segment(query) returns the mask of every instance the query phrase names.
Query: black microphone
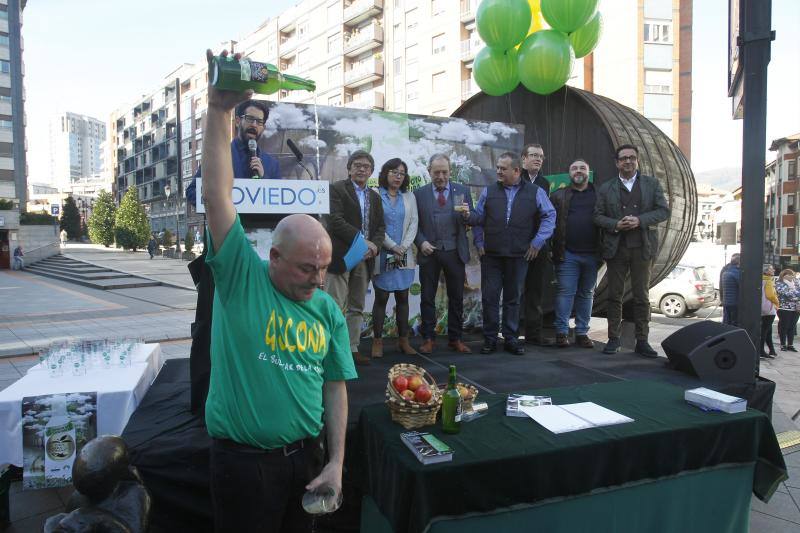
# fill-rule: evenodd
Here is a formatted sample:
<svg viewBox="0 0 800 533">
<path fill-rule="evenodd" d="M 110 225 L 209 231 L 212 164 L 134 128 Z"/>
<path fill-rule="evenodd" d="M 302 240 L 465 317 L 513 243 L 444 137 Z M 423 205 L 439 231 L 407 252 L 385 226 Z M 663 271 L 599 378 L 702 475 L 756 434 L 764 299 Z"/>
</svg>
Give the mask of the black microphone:
<svg viewBox="0 0 800 533">
<path fill-rule="evenodd" d="M 295 156 L 298 162 L 301 162 L 303 159 L 303 155 L 300 151 L 297 146 L 292 140 L 293 139 L 287 139 L 287 144 L 288 146 Z"/>
<path fill-rule="evenodd" d="M 296 144 L 289 138 L 287 138 L 287 145 L 290 149 L 296 158 L 298 163 L 306 172 L 309 176 L 311 180 L 316 179 L 310 171 L 303 162 L 303 155 L 300 151 Z"/>
<path fill-rule="evenodd" d="M 251 138 L 248 142 L 248 147 L 250 154 L 251 158 L 257 157 L 257 141 Z M 253 171 L 252 179 L 259 179 L 260 177 L 257 172 Z"/>
</svg>

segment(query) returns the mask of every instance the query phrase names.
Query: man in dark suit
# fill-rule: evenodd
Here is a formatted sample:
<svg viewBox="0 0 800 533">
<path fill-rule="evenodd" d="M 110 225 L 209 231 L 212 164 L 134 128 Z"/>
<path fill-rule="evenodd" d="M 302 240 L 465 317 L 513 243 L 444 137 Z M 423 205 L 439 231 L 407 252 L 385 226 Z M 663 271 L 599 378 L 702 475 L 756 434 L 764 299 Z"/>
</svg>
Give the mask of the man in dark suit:
<svg viewBox="0 0 800 533">
<path fill-rule="evenodd" d="M 332 183 L 330 191 L 330 214 L 325 216 L 325 225 L 332 241 L 332 261 L 328 270 L 325 288 L 345 313 L 350 340 L 351 350 L 356 364 L 370 364 L 370 357 L 359 353 L 358 349 L 363 319 L 363 311 L 367 289 L 375 258 L 382 246 L 385 235 L 385 225 L 382 204 L 379 195 L 367 186 L 367 182 L 374 169 L 374 160 L 369 153 L 359 150 L 352 153 L 348 159 L 347 168 L 349 179 Z M 365 237 L 368 248 L 363 260 L 348 272 L 344 258 L 359 232 Z"/>
<path fill-rule="evenodd" d="M 602 353 L 611 354 L 619 351 L 622 315 L 622 303 L 626 278 L 630 275 L 634 307 L 634 317 L 636 341 L 635 352 L 646 357 L 657 357 L 657 353 L 648 343 L 650 308 L 648 295 L 652 262 L 658 250 L 658 242 L 656 225 L 669 217 L 669 209 L 661 186 L 656 178 L 638 174 L 638 148 L 628 144 L 617 147 L 615 159 L 619 175 L 605 182 L 598 188 L 593 220 L 603 231 L 603 257 L 607 263 L 608 292 L 607 301 L 608 341 Z"/>
<path fill-rule="evenodd" d="M 462 213 L 469 224 L 483 227 L 483 242 L 476 242 L 481 259 L 481 276 L 484 340 L 481 354 L 489 354 L 496 350 L 497 338 L 500 327 L 500 292 L 503 294 L 502 330 L 505 350 L 515 355 L 523 355 L 524 347 L 518 343 L 519 323 L 519 301 L 529 263 L 536 258 L 552 234 L 555 222 L 555 211 L 548 198 L 547 191 L 521 178 L 520 159 L 513 153 L 507 152 L 500 155 L 496 164 L 498 182 L 485 188 L 480 197 L 473 213 Z"/>
<path fill-rule="evenodd" d="M 525 339 L 527 343 L 542 346 L 552 346 L 553 341 L 544 337 L 542 333 L 542 296 L 544 292 L 545 283 L 549 283 L 553 276 L 553 266 L 550 258 L 549 247 L 546 241 L 542 249 L 533 260 L 529 262 L 525 281 L 521 307 L 524 323 Z M 550 191 L 550 182 L 540 173 L 545 159 L 543 148 L 540 144 L 533 143 L 524 145 L 521 153 L 522 173 L 522 179 L 538 186 L 549 195 Z"/>
<path fill-rule="evenodd" d="M 421 285 L 421 333 L 424 340 L 418 351 L 423 354 L 431 354 L 434 348 L 436 317 L 435 298 L 439 282 L 440 273 L 444 270 L 448 300 L 448 346 L 459 353 L 471 353 L 470 349 L 462 342 L 463 326 L 463 290 L 466 277 L 465 266 L 469 259 L 469 247 L 466 234 L 467 228 L 455 208 L 461 209 L 464 203 L 470 211 L 473 205 L 468 187 L 450 182 L 450 158 L 444 154 L 437 153 L 430 158 L 428 168 L 432 182 L 414 191 L 418 208 L 419 220 L 418 232 L 415 241 L 418 251 L 419 276 Z"/>
</svg>

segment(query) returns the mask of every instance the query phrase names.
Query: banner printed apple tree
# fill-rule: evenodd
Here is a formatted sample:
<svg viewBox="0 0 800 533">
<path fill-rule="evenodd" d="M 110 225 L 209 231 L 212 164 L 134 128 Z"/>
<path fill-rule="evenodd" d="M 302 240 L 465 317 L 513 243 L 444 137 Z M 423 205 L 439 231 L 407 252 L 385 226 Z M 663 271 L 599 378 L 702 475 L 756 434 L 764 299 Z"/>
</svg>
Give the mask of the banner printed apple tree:
<svg viewBox="0 0 800 533">
<path fill-rule="evenodd" d="M 540 95 L 549 95 L 564 86 L 571 74 L 574 59 L 584 57 L 593 51 L 599 41 L 602 31 L 602 17 L 598 10 L 599 0 L 483 0 L 479 6 L 476 15 L 478 33 L 487 46 L 476 55 L 473 66 L 473 74 L 476 82 L 483 92 L 492 96 L 499 96 L 513 91 L 520 82 L 529 90 Z"/>
</svg>

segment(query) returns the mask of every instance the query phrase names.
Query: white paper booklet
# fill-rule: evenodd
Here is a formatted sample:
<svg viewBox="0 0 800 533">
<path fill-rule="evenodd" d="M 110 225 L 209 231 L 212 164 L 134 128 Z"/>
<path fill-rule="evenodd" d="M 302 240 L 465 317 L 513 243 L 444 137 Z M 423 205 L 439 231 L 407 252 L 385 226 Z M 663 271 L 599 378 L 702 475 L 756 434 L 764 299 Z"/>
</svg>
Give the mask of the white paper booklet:
<svg viewBox="0 0 800 533">
<path fill-rule="evenodd" d="M 744 412 L 747 407 L 747 403 L 745 399 L 740 398 L 724 394 L 707 388 L 703 387 L 685 391 L 685 401 L 708 409 L 722 411 L 728 413 L 733 413 Z"/>
<path fill-rule="evenodd" d="M 520 410 L 544 427 L 550 431 L 557 434 L 595 427 L 613 425 L 622 423 L 633 422 L 633 419 L 610 410 L 591 402 L 582 402 L 582 403 L 562 405 L 520 406 Z"/>
</svg>

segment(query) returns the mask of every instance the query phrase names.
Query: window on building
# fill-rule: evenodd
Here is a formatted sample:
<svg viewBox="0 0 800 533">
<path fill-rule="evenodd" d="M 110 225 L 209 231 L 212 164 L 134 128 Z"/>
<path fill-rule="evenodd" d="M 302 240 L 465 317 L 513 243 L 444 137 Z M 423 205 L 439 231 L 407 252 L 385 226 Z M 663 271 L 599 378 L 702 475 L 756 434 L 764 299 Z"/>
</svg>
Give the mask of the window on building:
<svg viewBox="0 0 800 533">
<path fill-rule="evenodd" d="M 342 44 L 341 33 L 337 33 L 328 37 L 327 49 L 329 54 L 341 54 Z"/>
<path fill-rule="evenodd" d="M 301 40 L 308 38 L 309 24 L 308 22 L 304 22 L 298 26 L 297 35 L 300 41 Z"/>
<path fill-rule="evenodd" d="M 396 49 L 398 50 L 402 49 L 402 43 L 404 37 L 402 27 L 402 23 L 397 22 L 393 26 L 393 38 Z"/>
<path fill-rule="evenodd" d="M 797 162 L 796 160 L 792 160 L 787 162 L 787 175 L 789 179 L 793 179 L 798 177 L 797 174 Z"/>
<path fill-rule="evenodd" d="M 337 63 L 328 67 L 328 84 L 333 86 L 341 84 L 342 70 L 341 63 Z"/>
<path fill-rule="evenodd" d="M 444 94 L 447 90 L 447 79 L 445 70 L 432 74 L 432 90 L 435 95 L 440 95 Z"/>
<path fill-rule="evenodd" d="M 8 120 L 0 119 L 0 129 L 12 129 L 13 124 L 11 120 Z"/>
<path fill-rule="evenodd" d="M 339 23 L 341 20 L 342 12 L 341 3 L 337 1 L 337 2 L 327 5 L 327 17 L 329 26 L 335 24 Z"/>
<path fill-rule="evenodd" d="M 786 209 L 787 213 L 785 214 L 794 214 L 795 212 L 795 194 L 791 194 L 787 196 Z"/>
<path fill-rule="evenodd" d="M 10 44 L 9 37 L 7 34 L 0 33 L 0 45 L 7 46 L 11 45 Z"/>
<path fill-rule="evenodd" d="M 411 36 L 411 32 L 416 31 L 418 24 L 418 19 L 419 13 L 417 8 L 414 8 L 406 13 L 406 34 Z"/>
<path fill-rule="evenodd" d="M 444 0 L 431 0 L 431 15 L 436 16 L 444 13 L 445 9 L 444 4 Z"/>
<path fill-rule="evenodd" d="M 444 33 L 432 36 L 432 55 L 436 56 L 445 52 L 446 48 L 445 34 Z"/>
<path fill-rule="evenodd" d="M 398 76 L 402 75 L 403 71 L 403 58 L 395 58 L 393 61 L 393 72 L 394 76 Z"/>
<path fill-rule="evenodd" d="M 0 73 L 7 74 L 11 73 L 10 72 L 10 62 L 5 60 L 0 60 Z"/>
<path fill-rule="evenodd" d="M 412 61 L 407 61 L 406 66 L 406 81 L 409 82 L 418 80 L 418 74 L 419 70 L 418 66 L 418 62 L 416 59 Z"/>
<path fill-rule="evenodd" d="M 418 45 L 414 44 L 407 47 L 405 54 L 407 63 L 418 59 Z"/>
<path fill-rule="evenodd" d="M 330 96 L 328 97 L 328 101 L 327 105 L 330 106 L 340 106 L 342 105 L 342 101 L 341 94 L 335 94 L 337 95 Z"/>
<path fill-rule="evenodd" d="M 418 81 L 413 81 L 406 84 L 406 101 L 412 101 L 418 99 Z"/>
<path fill-rule="evenodd" d="M 645 75 L 644 92 L 652 94 L 672 94 L 672 81 L 673 76 L 671 71 L 645 70 Z"/>
<path fill-rule="evenodd" d="M 662 21 L 646 21 L 644 24 L 644 42 L 651 43 L 657 43 L 669 44 L 673 43 L 671 23 Z"/>
<path fill-rule="evenodd" d="M 792 227 L 793 228 L 786 228 L 786 236 L 785 247 L 789 248 L 795 246 L 795 234 L 796 230 Z"/>
<path fill-rule="evenodd" d="M 305 49 L 298 52 L 297 59 L 297 63 L 299 70 L 303 70 L 307 69 L 310 62 L 310 55 L 311 57 L 310 49 Z"/>
</svg>

